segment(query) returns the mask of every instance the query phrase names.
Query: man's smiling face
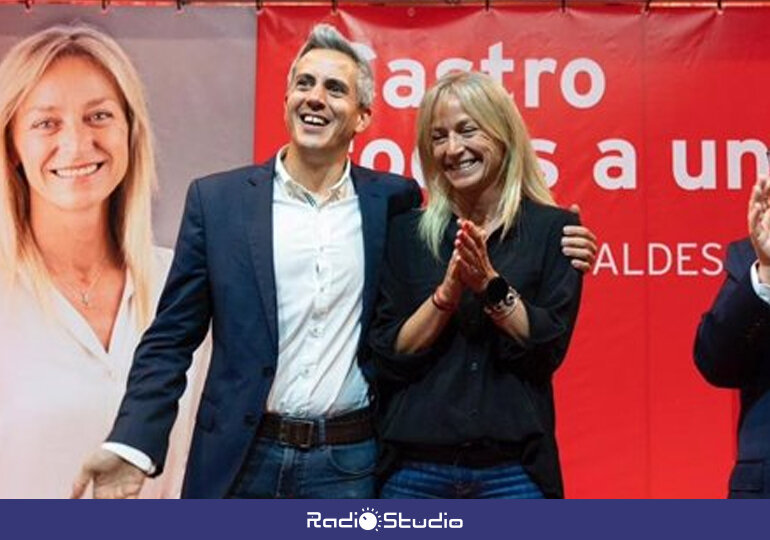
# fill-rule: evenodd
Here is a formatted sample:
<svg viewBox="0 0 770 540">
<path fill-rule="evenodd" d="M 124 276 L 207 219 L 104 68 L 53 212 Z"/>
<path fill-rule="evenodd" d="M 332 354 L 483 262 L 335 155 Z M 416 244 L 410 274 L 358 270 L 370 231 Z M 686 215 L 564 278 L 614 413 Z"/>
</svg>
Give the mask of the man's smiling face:
<svg viewBox="0 0 770 540">
<path fill-rule="evenodd" d="M 358 67 L 353 59 L 339 51 L 326 49 L 312 49 L 297 62 L 295 73 L 285 98 L 285 119 L 292 146 L 301 151 L 319 151 L 336 156 L 340 153 L 346 154 L 351 141 L 356 134 L 361 132 L 368 126 L 370 118 L 370 109 L 360 106 L 357 88 Z"/>
</svg>

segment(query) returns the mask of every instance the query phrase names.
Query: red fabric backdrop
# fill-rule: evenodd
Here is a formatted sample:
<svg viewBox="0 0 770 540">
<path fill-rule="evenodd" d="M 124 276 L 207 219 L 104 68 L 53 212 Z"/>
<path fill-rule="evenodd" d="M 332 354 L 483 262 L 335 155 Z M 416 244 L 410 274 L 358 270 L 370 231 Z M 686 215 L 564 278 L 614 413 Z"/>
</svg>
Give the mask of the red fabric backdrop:
<svg viewBox="0 0 770 540">
<path fill-rule="evenodd" d="M 694 369 L 691 351 L 695 328 L 721 281 L 721 261 L 727 242 L 744 235 L 746 197 L 758 171 L 768 171 L 763 152 L 770 141 L 770 60 L 770 8 L 641 10 L 637 7 L 612 6 L 592 9 L 514 8 L 346 8 L 333 13 L 327 8 L 269 8 L 259 14 L 255 156 L 261 162 L 285 143 L 282 110 L 287 68 L 311 26 L 320 20 L 332 23 L 371 52 L 378 83 L 373 126 L 354 143 L 353 156 L 359 163 L 410 175 L 420 175 L 413 162 L 415 110 L 424 89 L 436 79 L 436 70 L 462 66 L 491 72 L 512 91 L 536 141 L 545 172 L 561 204 L 581 203 L 584 221 L 598 233 L 602 246 L 594 275 L 587 277 L 578 327 L 566 362 L 556 378 L 558 432 L 568 497 L 723 497 L 733 454 L 737 400 L 732 392 L 709 388 Z"/>
</svg>

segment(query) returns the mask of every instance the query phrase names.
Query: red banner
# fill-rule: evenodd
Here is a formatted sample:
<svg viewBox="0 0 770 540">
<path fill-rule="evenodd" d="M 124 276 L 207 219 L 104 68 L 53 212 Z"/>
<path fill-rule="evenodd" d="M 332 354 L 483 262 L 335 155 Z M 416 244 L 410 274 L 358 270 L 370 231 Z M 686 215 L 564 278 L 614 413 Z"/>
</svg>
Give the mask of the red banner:
<svg viewBox="0 0 770 540">
<path fill-rule="evenodd" d="M 476 69 L 490 73 L 512 92 L 534 138 L 542 168 L 560 203 L 580 202 L 583 220 L 598 233 L 602 246 L 593 275 L 587 277 L 578 326 L 566 363 L 556 377 L 558 432 L 568 497 L 725 497 L 729 470 L 734 454 L 736 403 L 733 393 L 711 389 L 695 370 L 691 354 L 695 328 L 720 283 L 725 243 L 745 235 L 745 207 L 756 173 L 769 171 L 764 154 L 770 141 L 770 64 L 770 8 L 641 10 L 637 7 L 614 6 L 588 9 L 521 8 L 359 7 L 330 12 L 328 8 L 268 8 L 259 15 L 255 157 L 263 161 L 285 143 L 282 104 L 288 66 L 313 24 L 330 21 L 365 49 L 377 76 L 373 126 L 354 142 L 353 157 L 360 164 L 421 178 L 414 148 L 415 111 L 426 88 L 448 69 Z"/>
</svg>

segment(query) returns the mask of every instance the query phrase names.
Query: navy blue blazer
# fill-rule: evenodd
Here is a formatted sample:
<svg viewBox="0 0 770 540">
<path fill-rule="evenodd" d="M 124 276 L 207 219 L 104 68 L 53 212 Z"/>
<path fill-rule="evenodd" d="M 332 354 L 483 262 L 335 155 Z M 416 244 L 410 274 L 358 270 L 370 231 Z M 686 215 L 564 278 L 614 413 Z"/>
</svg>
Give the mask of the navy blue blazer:
<svg viewBox="0 0 770 540">
<path fill-rule="evenodd" d="M 154 320 L 136 350 L 125 393 L 109 440 L 136 447 L 151 457 L 160 474 L 167 453 L 168 436 L 176 416 L 178 400 L 186 386 L 185 373 L 192 360 L 192 354 L 204 338 L 211 322 L 213 338 L 213 353 L 197 416 L 182 496 L 194 498 L 219 498 L 225 496 L 241 467 L 259 423 L 276 369 L 278 334 L 273 249 L 272 201 L 275 157 L 265 164 L 225 172 L 194 181 L 190 186 L 170 272 Z M 364 241 L 365 269 L 362 316 L 362 341 L 368 327 L 378 287 L 379 271 L 390 217 L 419 205 L 422 196 L 416 182 L 352 165 L 351 174 L 359 200 Z M 367 361 L 359 359 L 365 377 L 371 380 L 371 367 Z"/>
<path fill-rule="evenodd" d="M 726 278 L 709 312 L 705 313 L 698 328 L 694 352 L 697 367 L 704 377 L 715 386 L 740 389 L 741 408 L 739 422 L 737 459 L 729 483 L 729 498 L 770 498 L 770 306 L 755 295 L 750 278 L 750 266 L 757 258 L 749 240 L 745 239 L 728 245 L 725 264 Z"/>
</svg>

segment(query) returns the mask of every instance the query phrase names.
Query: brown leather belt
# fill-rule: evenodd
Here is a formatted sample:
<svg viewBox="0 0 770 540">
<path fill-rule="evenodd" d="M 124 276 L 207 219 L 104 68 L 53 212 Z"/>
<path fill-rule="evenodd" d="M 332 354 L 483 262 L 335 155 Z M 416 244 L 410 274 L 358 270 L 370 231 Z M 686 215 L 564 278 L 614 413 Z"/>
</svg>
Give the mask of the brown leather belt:
<svg viewBox="0 0 770 540">
<path fill-rule="evenodd" d="M 325 445 L 346 444 L 361 442 L 374 436 L 370 410 L 366 408 L 330 418 L 308 419 L 284 416 L 271 413 L 264 414 L 257 432 L 257 436 L 274 440 L 282 444 L 307 449 Z"/>
</svg>

